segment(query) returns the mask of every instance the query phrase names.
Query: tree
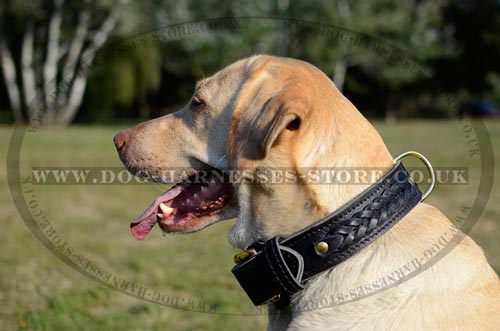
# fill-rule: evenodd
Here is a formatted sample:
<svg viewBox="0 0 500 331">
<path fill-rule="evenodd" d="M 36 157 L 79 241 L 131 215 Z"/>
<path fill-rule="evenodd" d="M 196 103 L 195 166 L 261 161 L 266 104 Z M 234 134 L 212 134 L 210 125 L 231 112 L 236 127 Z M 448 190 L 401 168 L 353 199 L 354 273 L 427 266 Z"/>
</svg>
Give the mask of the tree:
<svg viewBox="0 0 500 331">
<path fill-rule="evenodd" d="M 116 118 L 120 119 L 138 117 L 142 120 L 148 119 L 155 115 L 149 101 L 148 97 L 158 89 L 161 76 L 161 64 L 159 48 L 157 44 L 142 45 L 139 47 L 126 49 L 121 38 L 111 38 L 109 48 L 114 49 L 125 48 L 120 52 L 115 52 L 112 58 L 105 61 L 105 65 L 98 66 L 88 77 L 88 87 L 79 113 L 75 121 L 94 122 L 108 122 Z M 100 59 L 98 54 L 97 62 Z"/>
<path fill-rule="evenodd" d="M 68 0 L 54 0 L 50 3 L 25 0 L 11 0 L 0 4 L 1 23 L 0 28 L 0 61 L 2 72 L 14 119 L 18 122 L 25 122 L 34 116 L 37 111 L 43 112 L 42 123 L 49 124 L 69 124 L 75 116 L 82 101 L 87 81 L 87 70 L 83 70 L 84 66 L 90 66 L 97 52 L 105 43 L 116 26 L 118 19 L 118 12 L 112 1 L 104 1 L 86 0 L 82 1 Z"/>
<path fill-rule="evenodd" d="M 335 33 L 331 33 L 331 38 L 318 38 L 306 33 L 291 47 L 292 56 L 311 59 L 330 75 L 338 88 L 351 93 L 365 94 L 376 85 L 385 95 L 384 116 L 391 118 L 400 104 L 401 90 L 406 86 L 422 80 L 433 73 L 424 61 L 452 56 L 455 50 L 451 33 L 442 22 L 442 4 L 432 0 L 413 0 L 405 1 L 377 0 L 363 1 L 339 0 L 313 3 L 303 2 L 293 2 L 289 9 L 291 15 L 339 27 Z M 356 82 L 356 73 L 362 78 Z M 423 61 L 419 62 L 414 55 Z"/>
<path fill-rule="evenodd" d="M 500 70 L 500 2 L 496 0 L 485 0 L 481 1 L 460 1 L 447 3 L 445 10 L 445 18 L 451 30 L 458 45 L 456 57 L 444 59 L 440 59 L 434 63 L 439 73 L 439 83 L 446 86 L 449 90 L 454 91 L 466 90 L 472 99 L 481 99 L 492 89 L 498 89 Z"/>
</svg>

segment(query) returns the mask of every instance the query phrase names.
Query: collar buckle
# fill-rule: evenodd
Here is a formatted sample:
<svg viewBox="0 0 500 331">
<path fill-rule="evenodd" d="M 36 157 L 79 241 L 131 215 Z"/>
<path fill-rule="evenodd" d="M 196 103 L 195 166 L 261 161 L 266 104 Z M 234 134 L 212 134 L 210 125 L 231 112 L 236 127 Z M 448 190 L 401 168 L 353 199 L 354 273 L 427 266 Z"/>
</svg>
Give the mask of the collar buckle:
<svg viewBox="0 0 500 331">
<path fill-rule="evenodd" d="M 237 264 L 247 259 L 252 256 L 256 255 L 257 253 L 257 251 L 255 249 L 251 248 L 249 249 L 243 250 L 243 251 L 235 255 L 233 258 L 234 263 Z"/>
</svg>

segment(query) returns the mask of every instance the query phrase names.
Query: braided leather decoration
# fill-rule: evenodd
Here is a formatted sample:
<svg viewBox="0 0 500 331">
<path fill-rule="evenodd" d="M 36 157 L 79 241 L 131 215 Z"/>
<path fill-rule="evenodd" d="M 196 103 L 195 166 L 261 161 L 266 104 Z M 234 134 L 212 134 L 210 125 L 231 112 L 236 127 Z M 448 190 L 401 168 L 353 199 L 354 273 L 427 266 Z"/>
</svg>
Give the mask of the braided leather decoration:
<svg viewBox="0 0 500 331">
<path fill-rule="evenodd" d="M 383 180 L 370 189 L 354 199 L 356 203 L 348 205 L 341 210 L 331 215 L 317 225 L 317 231 L 323 234 L 310 244 L 313 251 L 320 240 L 328 243 L 329 249 L 326 254 L 316 253 L 319 260 L 312 259 L 304 272 L 303 281 L 322 271 L 332 267 L 342 262 L 370 244 L 389 229 L 420 201 L 422 194 L 417 185 L 411 181 L 408 173 L 403 165 L 399 163 L 393 169 Z M 290 247 L 301 249 L 294 243 L 295 239 L 290 238 Z M 301 239 L 296 243 L 302 246 Z"/>
<path fill-rule="evenodd" d="M 384 190 L 380 195 L 375 197 L 370 204 L 366 205 L 361 211 L 355 213 L 349 217 L 345 216 L 340 218 L 335 224 L 323 241 L 328 242 L 330 249 L 330 254 L 337 254 L 340 250 L 345 250 L 347 246 L 353 245 L 359 242 L 379 227 L 383 226 L 392 214 L 391 211 L 395 211 L 415 197 L 415 192 L 412 186 L 406 185 L 402 183 L 396 183 Z"/>
<path fill-rule="evenodd" d="M 299 291 L 310 278 L 343 262 L 373 242 L 390 228 L 420 202 L 423 195 L 402 164 L 398 162 L 378 183 L 373 185 L 352 200 L 343 207 L 296 234 L 286 237 L 276 237 L 264 243 L 255 243 L 252 247 L 257 250 L 257 254 L 235 266 L 232 271 L 255 305 L 259 305 L 278 295 L 282 298 L 282 302 L 286 303 L 290 295 Z M 321 253 L 316 249 L 318 242 L 327 242 L 329 248 L 326 253 Z"/>
</svg>

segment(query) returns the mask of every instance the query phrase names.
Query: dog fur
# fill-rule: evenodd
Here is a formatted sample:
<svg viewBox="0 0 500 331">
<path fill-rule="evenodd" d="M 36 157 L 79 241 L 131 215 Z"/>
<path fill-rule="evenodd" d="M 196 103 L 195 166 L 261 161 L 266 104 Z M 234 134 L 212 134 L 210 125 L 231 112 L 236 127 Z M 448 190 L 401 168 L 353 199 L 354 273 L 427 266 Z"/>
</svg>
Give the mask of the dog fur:
<svg viewBox="0 0 500 331">
<path fill-rule="evenodd" d="M 193 98 L 187 106 L 177 112 L 143 123 L 120 134 L 120 139 L 128 147 L 119 151 L 128 169 L 146 169 L 154 180 L 156 169 L 168 166 L 197 170 L 206 165 L 221 169 L 233 168 L 251 170 L 273 168 L 293 169 L 299 179 L 302 168 L 337 167 L 368 167 L 389 169 L 393 164 L 392 157 L 376 130 L 338 90 L 328 77 L 311 64 L 293 59 L 259 55 L 238 61 L 210 77 L 198 82 Z M 310 280 L 304 290 L 294 296 L 289 307 L 279 310 L 270 305 L 269 330 L 494 330 L 500 327 L 500 280 L 488 264 L 482 251 L 469 237 L 461 233 L 440 211 L 428 204 L 421 203 L 385 234 L 350 259 Z M 304 228 L 337 209 L 377 180 L 378 175 L 367 179 L 365 185 L 315 185 L 299 180 L 293 185 L 273 185 L 262 183 L 242 183 L 236 186 L 237 202 L 195 229 L 199 229 L 223 219 L 238 217 L 228 237 L 235 247 L 244 248 L 256 240 L 266 240 L 278 235 L 289 235 Z M 418 267 L 434 245 L 443 241 L 452 242 L 455 247 L 436 263 L 412 278 L 378 293 L 341 304 L 318 306 L 323 298 L 336 298 L 342 302 L 342 295 L 349 294 L 351 299 L 367 290 L 366 286 L 390 276 L 398 278 L 407 266 Z"/>
</svg>

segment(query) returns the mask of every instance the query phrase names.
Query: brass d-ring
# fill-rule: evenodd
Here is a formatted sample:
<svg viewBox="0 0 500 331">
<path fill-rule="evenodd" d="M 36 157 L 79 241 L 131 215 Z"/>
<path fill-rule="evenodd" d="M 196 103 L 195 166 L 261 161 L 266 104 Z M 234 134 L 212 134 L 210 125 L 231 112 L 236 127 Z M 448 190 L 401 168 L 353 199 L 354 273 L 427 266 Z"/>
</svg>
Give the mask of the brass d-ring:
<svg viewBox="0 0 500 331">
<path fill-rule="evenodd" d="M 431 183 L 427 189 L 423 194 L 421 200 L 422 201 L 424 201 L 430 194 L 433 190 L 435 186 L 436 180 L 435 172 L 432 165 L 428 159 L 425 156 L 418 152 L 414 151 L 407 151 L 397 155 L 394 159 L 394 163 L 396 163 L 402 159 L 408 156 L 412 156 L 422 161 L 427 168 L 430 174 L 431 178 Z"/>
</svg>

